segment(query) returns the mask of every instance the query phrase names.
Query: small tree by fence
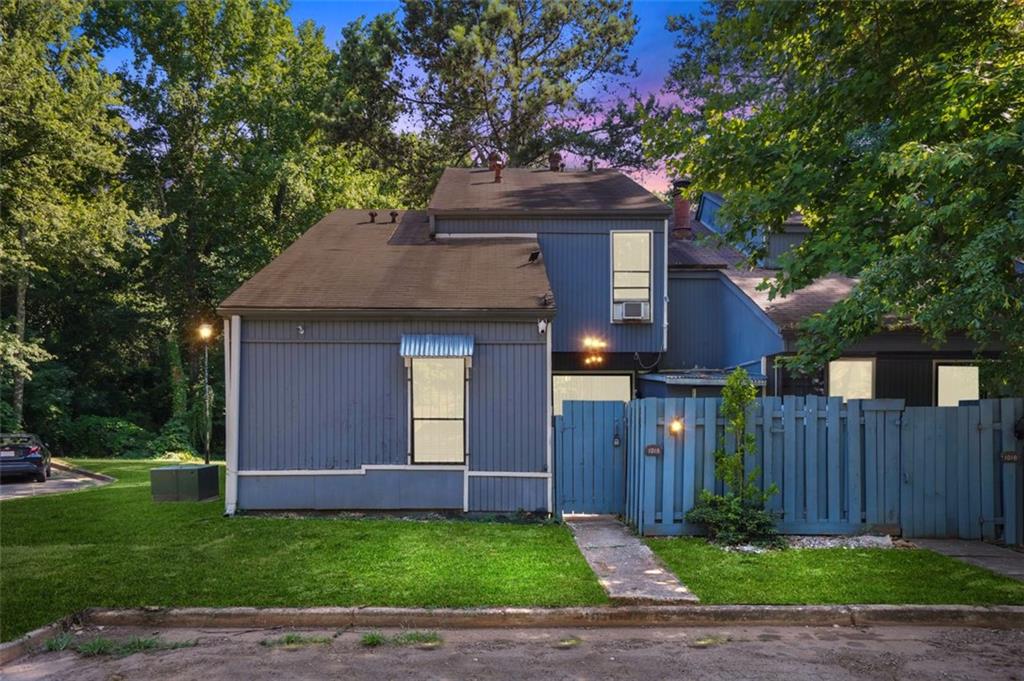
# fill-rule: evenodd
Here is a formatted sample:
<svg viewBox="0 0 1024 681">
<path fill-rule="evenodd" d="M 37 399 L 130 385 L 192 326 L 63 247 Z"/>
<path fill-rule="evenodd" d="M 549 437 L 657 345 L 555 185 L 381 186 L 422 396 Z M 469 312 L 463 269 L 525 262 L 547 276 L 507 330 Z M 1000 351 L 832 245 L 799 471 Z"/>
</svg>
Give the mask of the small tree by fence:
<svg viewBox="0 0 1024 681">
<path fill-rule="evenodd" d="M 711 540 L 726 544 L 756 543 L 761 544 L 775 544 L 777 535 L 773 516 L 765 510 L 766 501 L 779 492 L 775 483 L 764 487 L 758 482 L 762 472 L 756 465 L 748 471 L 747 458 L 756 455 L 756 437 L 747 426 L 747 413 L 756 398 L 757 390 L 744 369 L 738 368 L 730 374 L 722 391 L 722 411 L 724 418 L 725 433 L 719 441 L 719 447 L 714 453 L 716 478 L 724 483 L 724 492 L 720 494 L 708 489 L 703 489 L 695 506 L 685 513 L 685 521 L 706 527 Z M 735 447 L 727 450 L 726 437 L 730 435 Z"/>
</svg>

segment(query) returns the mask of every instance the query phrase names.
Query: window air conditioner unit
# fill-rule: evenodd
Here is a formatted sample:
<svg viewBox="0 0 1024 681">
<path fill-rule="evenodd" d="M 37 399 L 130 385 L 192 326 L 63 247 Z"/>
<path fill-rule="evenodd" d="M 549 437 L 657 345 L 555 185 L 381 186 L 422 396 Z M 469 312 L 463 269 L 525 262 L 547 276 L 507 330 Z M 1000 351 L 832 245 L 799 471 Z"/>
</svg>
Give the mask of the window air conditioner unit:
<svg viewBox="0 0 1024 681">
<path fill-rule="evenodd" d="M 614 304 L 613 313 L 613 320 L 625 322 L 641 322 L 650 321 L 650 303 L 637 301 L 635 302 L 620 302 Z"/>
</svg>

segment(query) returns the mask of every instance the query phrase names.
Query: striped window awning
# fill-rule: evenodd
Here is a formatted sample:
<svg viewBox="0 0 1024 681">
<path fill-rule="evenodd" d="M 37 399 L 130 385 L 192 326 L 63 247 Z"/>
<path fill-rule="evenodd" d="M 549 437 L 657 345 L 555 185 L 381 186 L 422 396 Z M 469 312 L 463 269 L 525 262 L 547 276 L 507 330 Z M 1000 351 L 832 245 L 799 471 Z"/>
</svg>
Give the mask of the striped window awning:
<svg viewBox="0 0 1024 681">
<path fill-rule="evenodd" d="M 404 357 L 472 357 L 474 348 L 474 337 L 469 335 L 447 335 L 426 334 L 422 335 L 401 335 L 400 354 Z"/>
</svg>

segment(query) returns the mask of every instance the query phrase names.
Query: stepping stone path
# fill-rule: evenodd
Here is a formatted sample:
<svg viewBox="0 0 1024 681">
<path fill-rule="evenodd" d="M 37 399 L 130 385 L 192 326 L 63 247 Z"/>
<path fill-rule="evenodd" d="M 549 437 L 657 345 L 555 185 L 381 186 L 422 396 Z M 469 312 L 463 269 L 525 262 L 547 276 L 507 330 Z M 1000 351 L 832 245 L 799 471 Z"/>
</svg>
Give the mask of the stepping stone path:
<svg viewBox="0 0 1024 681">
<path fill-rule="evenodd" d="M 565 521 L 572 531 L 577 545 L 614 604 L 675 604 L 696 603 L 699 599 L 682 584 L 674 574 L 661 565 L 651 550 L 621 522 L 610 516 L 566 516 Z"/>
</svg>

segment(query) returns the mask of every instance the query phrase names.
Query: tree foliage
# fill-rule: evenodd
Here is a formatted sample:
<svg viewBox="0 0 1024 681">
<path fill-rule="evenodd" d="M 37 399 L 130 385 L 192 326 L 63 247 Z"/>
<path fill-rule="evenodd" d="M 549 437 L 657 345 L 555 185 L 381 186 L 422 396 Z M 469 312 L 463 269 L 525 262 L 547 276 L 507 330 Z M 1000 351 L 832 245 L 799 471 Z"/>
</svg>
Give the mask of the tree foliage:
<svg viewBox="0 0 1024 681">
<path fill-rule="evenodd" d="M 0 332 L 0 352 L 4 369 L 3 382 L 12 385 L 11 427 L 19 427 L 22 419 L 24 381 L 31 376 L 32 365 L 52 356 L 41 344 L 40 325 L 46 321 L 28 314 L 33 288 L 41 279 L 58 280 L 114 266 L 117 254 L 144 223 L 128 207 L 120 174 L 123 160 L 121 140 L 128 127 L 112 108 L 117 101 L 117 80 L 102 71 L 89 40 L 76 33 L 84 3 L 68 0 L 49 2 L 14 0 L 0 6 L 0 190 L 0 266 L 6 286 L 12 283 L 14 315 L 5 317 Z"/>
<path fill-rule="evenodd" d="M 1024 5 L 1006 0 L 947 3 L 940 9 L 924 1 L 876 2 L 715 2 L 703 17 L 676 19 L 680 51 L 669 83 L 686 105 L 646 131 L 655 154 L 668 158 L 671 171 L 693 176 L 692 192 L 723 191 L 728 202 L 721 216 L 730 227 L 726 238 L 760 256 L 763 245 L 750 237 L 760 229 L 775 233 L 794 210 L 802 213 L 811 234 L 785 260 L 779 275 L 765 284 L 773 295 L 785 295 L 830 272 L 860 277 L 852 296 L 804 324 L 797 367 L 816 368 L 857 339 L 891 326 L 914 326 L 936 345 L 952 335 L 965 334 L 984 348 L 1006 348 L 1009 366 L 1024 363 L 1024 283 L 1014 264 L 1024 253 Z"/>
<path fill-rule="evenodd" d="M 638 104 L 653 111 L 653 100 L 641 102 L 629 83 L 638 73 L 627 52 L 636 33 L 636 20 L 628 0 L 565 0 L 559 3 L 536 0 L 404 0 L 401 26 L 394 27 L 402 48 L 403 89 L 393 82 L 387 87 L 421 122 L 427 137 L 451 155 L 484 159 L 494 151 L 504 156 L 510 166 L 526 166 L 541 161 L 553 150 L 566 151 L 581 157 L 594 157 L 616 167 L 642 167 L 648 165 L 640 149 Z"/>
</svg>

